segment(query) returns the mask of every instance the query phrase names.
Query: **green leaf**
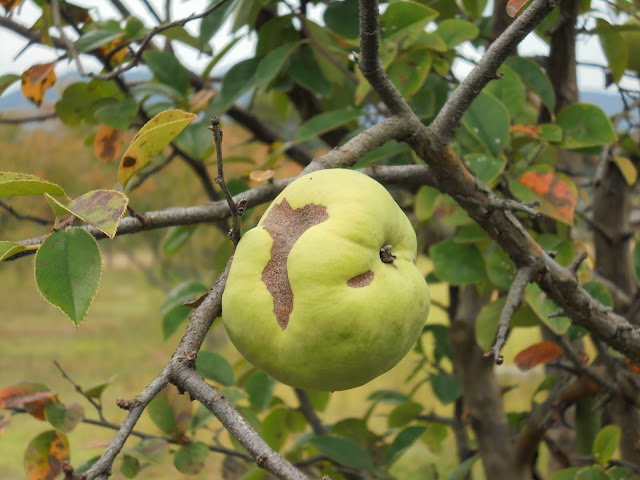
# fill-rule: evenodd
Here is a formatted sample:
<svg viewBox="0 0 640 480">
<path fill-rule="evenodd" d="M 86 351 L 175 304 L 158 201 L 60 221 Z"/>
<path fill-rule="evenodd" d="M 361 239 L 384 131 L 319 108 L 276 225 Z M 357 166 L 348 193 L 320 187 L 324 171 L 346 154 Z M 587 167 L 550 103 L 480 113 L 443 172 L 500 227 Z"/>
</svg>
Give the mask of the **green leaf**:
<svg viewBox="0 0 640 480">
<path fill-rule="evenodd" d="M 267 415 L 263 422 L 264 435 L 264 439 L 270 447 L 276 451 L 280 451 L 286 440 L 289 432 L 303 432 L 307 424 L 305 418 L 300 412 L 286 408 L 276 408 Z"/>
<path fill-rule="evenodd" d="M 24 466 L 27 478 L 30 480 L 51 479 L 56 477 L 61 473 L 64 463 L 69 461 L 70 456 L 69 443 L 65 434 L 56 430 L 50 430 L 41 433 L 31 440 L 25 451 L 24 458 Z"/>
<path fill-rule="evenodd" d="M 135 458 L 142 463 L 160 463 L 165 457 L 169 449 L 169 445 L 166 439 L 160 438 L 149 438 L 143 440 L 134 447 L 133 448 L 127 447 L 123 447 L 123 452 Z"/>
<path fill-rule="evenodd" d="M 610 424 L 601 429 L 594 440 L 592 450 L 592 454 L 595 460 L 602 465 L 606 465 L 611 459 L 617 447 L 621 437 L 621 428 L 614 424 Z"/>
<path fill-rule="evenodd" d="M 619 82 L 627 66 L 629 53 L 627 44 L 621 33 L 613 28 L 606 20 L 600 18 L 596 19 L 599 40 L 608 62 L 608 66 L 615 83 Z"/>
<path fill-rule="evenodd" d="M 210 40 L 217 32 L 226 19 L 230 16 L 232 11 L 238 5 L 238 0 L 229 0 L 219 8 L 210 14 L 204 17 L 200 25 L 200 30 L 199 39 L 201 47 L 206 46 Z M 218 0 L 212 0 L 206 8 L 209 8 L 219 2 Z"/>
<path fill-rule="evenodd" d="M 460 244 L 451 239 L 449 239 L 432 246 L 430 250 L 430 255 L 433 261 L 435 274 L 443 281 L 456 285 L 462 285 L 479 281 L 486 278 L 484 259 L 478 250 L 475 245 L 470 245 Z"/>
<path fill-rule="evenodd" d="M 422 31 L 428 22 L 434 19 L 438 16 L 438 12 L 433 9 L 414 1 L 408 1 L 404 2 L 394 2 L 390 4 L 380 18 L 380 29 L 383 37 L 388 38 L 401 32 L 402 30 L 410 28 L 417 31 Z"/>
<path fill-rule="evenodd" d="M 636 241 L 635 244 L 633 252 L 633 266 L 636 278 L 636 280 L 640 282 L 640 241 Z"/>
<path fill-rule="evenodd" d="M 486 258 L 487 274 L 490 281 L 499 288 L 505 290 L 509 290 L 515 275 L 515 267 L 511 259 L 504 251 L 493 244 L 495 250 Z"/>
<path fill-rule="evenodd" d="M 401 431 L 394 439 L 390 446 L 385 459 L 385 465 L 391 465 L 426 431 L 427 427 L 421 426 L 410 426 Z"/>
<path fill-rule="evenodd" d="M 555 123 L 562 128 L 564 136 L 561 146 L 567 149 L 579 149 L 604 145 L 614 143 L 617 138 L 609 119 L 603 110 L 599 107 L 594 105 L 580 103 L 567 106 L 558 115 Z"/>
<path fill-rule="evenodd" d="M 155 78 L 162 83 L 170 86 L 183 94 L 189 89 L 189 81 L 188 72 L 185 68 L 173 54 L 167 52 L 155 51 L 145 51 L 143 54 L 143 59 L 152 72 Z"/>
<path fill-rule="evenodd" d="M 505 62 L 505 64 L 519 74 L 522 80 L 528 88 L 540 98 L 552 115 L 555 110 L 555 95 L 553 87 L 545 71 L 535 62 L 527 58 L 516 56 L 511 56 Z"/>
<path fill-rule="evenodd" d="M 195 119 L 197 115 L 174 109 L 160 113 L 147 122 L 138 132 L 124 154 L 118 170 L 118 180 L 124 189 L 133 176 L 168 145 L 187 125 Z"/>
<path fill-rule="evenodd" d="M 88 388 L 88 389 L 84 390 L 83 394 L 88 397 L 96 399 L 101 399 L 102 394 L 108 386 L 112 384 L 115 377 L 112 378 L 102 383 Z"/>
<path fill-rule="evenodd" d="M 0 241 L 0 262 L 10 257 L 19 252 L 26 250 L 28 247 L 15 242 L 7 241 Z"/>
<path fill-rule="evenodd" d="M 137 476 L 141 469 L 140 463 L 138 459 L 132 456 L 127 454 L 123 454 L 122 462 L 120 468 L 120 473 L 125 477 L 129 479 L 133 479 Z"/>
<path fill-rule="evenodd" d="M 264 411 L 269 405 L 273 396 L 273 392 L 275 385 L 275 380 L 264 372 L 260 371 L 251 376 L 246 382 L 245 389 L 249 396 L 249 400 L 252 406 L 258 411 Z"/>
<path fill-rule="evenodd" d="M 475 39 L 479 33 L 478 27 L 468 21 L 457 19 L 448 19 L 439 23 L 437 33 L 444 41 L 449 49 L 451 49 L 464 42 Z"/>
<path fill-rule="evenodd" d="M 584 284 L 583 283 L 583 288 L 595 299 L 599 302 L 606 307 L 613 307 L 613 298 L 611 294 L 607 288 L 601 283 L 597 281 L 590 281 Z"/>
<path fill-rule="evenodd" d="M 358 3 L 353 1 L 333 1 L 327 5 L 324 14 L 324 22 L 328 28 L 339 35 L 349 39 L 357 39 L 359 35 L 359 12 Z"/>
<path fill-rule="evenodd" d="M 447 480 L 463 480 L 471 470 L 476 461 L 481 457 L 477 453 L 475 455 L 467 459 L 461 463 L 459 465 L 447 478 Z"/>
<path fill-rule="evenodd" d="M 200 39 L 192 36 L 184 27 L 176 26 L 166 29 L 160 33 L 168 39 L 178 41 L 184 44 L 192 47 L 208 55 L 212 55 L 213 51 L 209 44 L 202 45 Z"/>
<path fill-rule="evenodd" d="M 504 104 L 508 111 L 511 118 L 515 118 L 526 107 L 526 96 L 524 84 L 519 75 L 512 69 L 505 65 L 501 65 L 498 70 L 498 73 L 502 74 L 502 78 L 492 81 L 485 87 L 484 91 L 492 94 Z"/>
<path fill-rule="evenodd" d="M 303 45 L 291 55 L 291 59 L 287 71 L 293 80 L 310 91 L 320 95 L 327 95 L 331 89 L 331 83 L 327 80 L 315 59 L 316 57 L 313 52 L 314 49 L 308 45 Z"/>
<path fill-rule="evenodd" d="M 607 474 L 602 467 L 596 466 L 592 466 L 590 467 L 586 467 L 582 469 L 575 475 L 574 480 L 610 480 L 610 478 Z"/>
<path fill-rule="evenodd" d="M 168 339 L 189 316 L 193 311 L 192 307 L 182 305 L 187 300 L 195 300 L 201 295 L 207 292 L 208 288 L 200 282 L 186 282 L 174 288 L 169 294 L 162 306 L 160 312 L 163 316 L 162 324 L 163 338 L 164 340 Z"/>
<path fill-rule="evenodd" d="M 576 474 L 583 468 L 581 467 L 571 467 L 571 468 L 559 470 L 560 471 L 555 472 L 548 477 L 547 476 L 547 480 L 573 480 L 576 478 Z"/>
<path fill-rule="evenodd" d="M 475 21 L 480 19 L 485 8 L 488 0 L 462 0 L 461 2 L 463 10 Z"/>
<path fill-rule="evenodd" d="M 56 184 L 49 182 L 33 175 L 9 172 L 0 172 L 0 197 L 5 197 L 29 195 L 40 195 L 46 193 L 57 196 L 65 196 L 64 190 Z"/>
<path fill-rule="evenodd" d="M 178 147 L 197 159 L 204 160 L 211 156 L 215 149 L 211 132 L 209 129 L 210 122 L 201 121 L 189 125 L 175 138 L 174 142 Z M 226 157 L 224 160 L 225 164 L 229 161 Z M 228 179 L 227 185 L 228 187 L 230 182 Z"/>
<path fill-rule="evenodd" d="M 387 73 L 389 77 L 404 98 L 409 99 L 418 91 L 425 81 L 430 71 L 432 62 L 432 57 L 429 51 L 425 48 L 414 48 L 398 55 L 394 61 L 387 69 Z"/>
<path fill-rule="evenodd" d="M 441 374 L 434 374 L 429 377 L 429 380 L 433 391 L 437 398 L 445 405 L 452 403 L 461 395 L 461 389 L 459 381 L 455 375 L 443 373 Z"/>
<path fill-rule="evenodd" d="M 545 233 L 535 236 L 536 242 L 546 251 L 556 251 L 555 261 L 564 266 L 568 266 L 573 260 L 575 258 L 575 254 L 573 244 L 569 241 L 562 238 L 558 235 Z"/>
<path fill-rule="evenodd" d="M 162 245 L 162 251 L 165 256 L 173 256 L 185 245 L 197 227 L 197 225 L 181 225 L 172 227 L 168 230 Z"/>
<path fill-rule="evenodd" d="M 549 315 L 560 310 L 552 300 L 550 300 L 537 284 L 529 284 L 525 289 L 525 300 L 541 321 L 553 331 L 556 335 L 562 335 L 567 331 L 571 324 L 570 318 L 565 317 L 557 317 L 549 318 Z"/>
<path fill-rule="evenodd" d="M 233 385 L 234 379 L 234 374 L 232 368 L 225 358 L 216 353 L 208 351 L 200 351 L 196 361 L 196 372 L 204 377 L 224 385 L 229 386 Z"/>
<path fill-rule="evenodd" d="M 60 100 L 56 103 L 55 108 L 56 115 L 67 125 L 77 125 L 83 122 L 90 124 L 95 124 L 94 114 L 101 106 L 113 104 L 114 100 L 122 99 L 122 94 L 113 81 L 107 81 L 94 79 L 88 83 L 84 82 L 79 82 L 69 85 L 64 91 Z"/>
<path fill-rule="evenodd" d="M 473 224 L 461 226 L 455 234 L 454 239 L 457 243 L 468 244 L 475 243 L 479 241 L 488 240 L 489 237 L 486 231 L 476 223 Z"/>
<path fill-rule="evenodd" d="M 57 231 L 50 234 L 43 243 L 36 254 L 35 263 L 35 278 L 38 289 L 45 300 L 57 307 L 64 313 L 78 326 L 83 319 L 97 292 L 101 274 L 101 261 L 100 252 L 96 240 L 83 229 L 75 227 L 64 231 Z"/>
<path fill-rule="evenodd" d="M 115 103 L 102 106 L 95 111 L 94 117 L 98 122 L 122 131 L 127 130 L 131 121 L 136 117 L 138 105 L 135 99 L 130 97 L 128 97 Z"/>
<path fill-rule="evenodd" d="M 310 439 L 310 443 L 329 458 L 336 461 L 341 464 L 354 468 L 361 469 L 371 469 L 375 466 L 368 453 L 356 442 L 348 438 L 333 436 L 318 436 Z"/>
<path fill-rule="evenodd" d="M 73 403 L 69 405 L 64 405 L 58 402 L 54 402 L 47 405 L 44 410 L 45 416 L 47 420 L 52 426 L 58 430 L 66 433 L 70 432 L 83 420 L 85 416 L 83 407 L 77 403 Z"/>
<path fill-rule="evenodd" d="M 390 428 L 394 428 L 403 427 L 421 414 L 424 408 L 420 403 L 408 401 L 395 407 L 390 413 L 387 419 L 389 429 Z"/>
<path fill-rule="evenodd" d="M 440 423 L 430 422 L 425 432 L 422 436 L 421 439 L 432 453 L 437 454 L 443 453 L 444 443 L 447 438 L 450 429 L 445 425 Z"/>
<path fill-rule="evenodd" d="M 383 389 L 381 390 L 377 390 L 370 394 L 367 400 L 376 402 L 387 403 L 403 403 L 409 401 L 409 397 L 403 393 L 393 390 Z"/>
<path fill-rule="evenodd" d="M 347 108 L 328 112 L 320 114 L 310 119 L 300 127 L 296 135 L 296 141 L 301 142 L 315 137 L 353 120 L 355 120 L 363 115 L 363 111 L 358 109 Z"/>
<path fill-rule="evenodd" d="M 505 304 L 506 298 L 502 297 L 484 306 L 483 306 L 477 316 L 475 324 L 475 333 L 476 341 L 483 351 L 489 351 L 493 346 L 499 323 L 501 314 Z"/>
<path fill-rule="evenodd" d="M 494 156 L 498 156 L 504 149 L 507 144 L 509 136 L 509 128 L 510 120 L 508 111 L 504 104 L 491 94 L 481 92 L 478 96 L 472 103 L 462 118 L 462 123 L 475 138 Z M 489 117 L 492 121 L 486 121 Z"/>
<path fill-rule="evenodd" d="M 85 222 L 97 228 L 110 238 L 114 237 L 116 233 L 118 224 L 124 213 L 128 204 L 128 197 L 121 192 L 114 190 L 94 190 L 80 196 L 73 200 L 67 205 L 65 205 L 56 199 L 47 194 L 44 195 L 50 203 L 56 205 L 54 211 L 59 212 L 60 209 L 79 218 Z"/>
<path fill-rule="evenodd" d="M 464 163 L 482 182 L 491 187 L 493 187 L 498 181 L 507 164 L 505 156 L 493 157 L 492 155 L 485 153 L 479 154 L 473 153 L 464 156 Z"/>
<path fill-rule="evenodd" d="M 96 29 L 83 34 L 74 44 L 77 51 L 81 53 L 90 52 L 102 46 L 110 43 L 119 38 L 124 37 L 124 32 L 102 29 Z"/>
<path fill-rule="evenodd" d="M 149 82 L 135 85 L 131 89 L 131 93 L 136 97 L 157 97 L 155 96 L 163 97 L 172 102 L 181 102 L 185 100 L 183 94 L 174 88 L 168 85 L 160 83 L 153 83 Z M 149 110 L 156 105 L 147 106 L 147 113 L 151 113 Z"/>
<path fill-rule="evenodd" d="M 219 115 L 226 112 L 232 106 L 235 101 L 255 87 L 256 83 L 256 73 L 259 62 L 259 59 L 254 57 L 237 63 L 227 71 L 224 77 L 220 91 L 214 98 L 210 111 Z"/>
<path fill-rule="evenodd" d="M 180 472 L 187 475 L 196 475 L 204 468 L 206 459 L 209 454 L 209 449 L 205 443 L 197 441 L 183 446 L 175 453 L 174 462 L 175 468 Z"/>
<path fill-rule="evenodd" d="M 149 404 L 146 410 L 154 424 L 166 435 L 173 439 L 179 438 L 188 430 L 193 416 L 192 413 L 191 401 L 187 395 L 180 394 L 174 386 L 170 385 L 162 390 Z"/>
<path fill-rule="evenodd" d="M 433 187 L 423 186 L 418 191 L 414 198 L 414 212 L 418 221 L 422 222 L 431 219 L 434 212 L 436 199 L 441 195 L 440 191 Z"/>
<path fill-rule="evenodd" d="M 262 59 L 258 65 L 256 72 L 256 84 L 266 87 L 279 73 L 294 50 L 301 44 L 297 41 L 282 45 L 272 51 Z"/>
<path fill-rule="evenodd" d="M 308 397 L 313 407 L 317 412 L 321 412 L 325 410 L 327 406 L 330 399 L 330 393 L 323 391 L 306 391 Z"/>
<path fill-rule="evenodd" d="M 21 75 L 11 74 L 6 74 L 4 75 L 0 75 L 0 95 L 9 87 L 15 82 L 20 79 L 21 79 Z"/>
</svg>

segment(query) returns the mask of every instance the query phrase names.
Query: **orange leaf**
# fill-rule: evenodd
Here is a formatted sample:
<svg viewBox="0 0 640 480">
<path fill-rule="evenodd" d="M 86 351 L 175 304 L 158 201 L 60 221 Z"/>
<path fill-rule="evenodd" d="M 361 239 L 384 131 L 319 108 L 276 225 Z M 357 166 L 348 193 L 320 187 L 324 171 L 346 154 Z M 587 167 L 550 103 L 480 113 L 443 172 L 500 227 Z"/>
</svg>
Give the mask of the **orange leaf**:
<svg viewBox="0 0 640 480">
<path fill-rule="evenodd" d="M 540 134 L 543 131 L 536 125 L 515 124 L 510 126 L 509 130 L 511 133 L 515 132 L 522 133 L 528 136 L 534 137 Z"/>
<path fill-rule="evenodd" d="M 56 430 L 50 430 L 42 433 L 31 440 L 25 452 L 24 459 L 24 465 L 25 471 L 29 480 L 47 480 L 56 478 L 62 471 L 64 464 L 70 459 L 70 454 L 68 440 L 65 434 Z"/>
<path fill-rule="evenodd" d="M 560 346 L 553 342 L 549 341 L 545 341 L 531 346 L 517 354 L 514 361 L 518 368 L 524 371 L 528 370 L 536 366 L 556 359 L 563 355 L 564 351 Z"/>
<path fill-rule="evenodd" d="M 548 171 L 528 171 L 520 178 L 519 183 L 533 190 L 543 200 L 539 210 L 544 214 L 573 226 L 573 220 L 574 212 L 577 202 L 577 190 L 573 182 L 563 175 Z"/>
<path fill-rule="evenodd" d="M 629 359 L 625 359 L 625 364 L 628 369 L 635 373 L 640 373 L 640 366 Z"/>
<path fill-rule="evenodd" d="M 111 66 L 116 66 L 122 63 L 125 57 L 128 50 L 126 45 L 122 45 L 125 41 L 121 38 L 116 38 L 111 42 L 107 44 L 100 46 L 99 49 L 102 54 L 105 58 L 109 57 Z"/>
<path fill-rule="evenodd" d="M 39 420 L 45 420 L 44 409 L 49 403 L 56 402 L 57 398 L 56 394 L 48 390 L 46 386 L 40 384 L 28 382 L 23 382 L 3 388 L 0 392 L 0 408 L 20 408 L 25 410 Z"/>
<path fill-rule="evenodd" d="M 6 13 L 10 12 L 20 4 L 22 0 L 0 0 L 0 4 L 4 7 Z"/>
<path fill-rule="evenodd" d="M 105 125 L 101 125 L 98 130 L 95 137 L 93 147 L 94 154 L 102 163 L 109 164 L 120 158 L 123 146 L 120 140 L 121 138 L 121 132 L 112 127 Z"/>
<path fill-rule="evenodd" d="M 260 182 L 268 180 L 273 177 L 275 172 L 272 170 L 255 170 L 251 172 L 249 176 L 252 181 Z"/>
<path fill-rule="evenodd" d="M 518 13 L 528 1 L 529 0 L 509 0 L 506 9 L 507 14 L 511 17 L 515 17 Z"/>
<path fill-rule="evenodd" d="M 55 83 L 56 77 L 54 70 L 56 62 L 52 62 L 47 64 L 38 64 L 33 66 L 22 74 L 22 78 L 21 89 L 24 97 L 32 101 L 38 106 L 40 106 L 44 97 L 45 91 Z"/>
</svg>

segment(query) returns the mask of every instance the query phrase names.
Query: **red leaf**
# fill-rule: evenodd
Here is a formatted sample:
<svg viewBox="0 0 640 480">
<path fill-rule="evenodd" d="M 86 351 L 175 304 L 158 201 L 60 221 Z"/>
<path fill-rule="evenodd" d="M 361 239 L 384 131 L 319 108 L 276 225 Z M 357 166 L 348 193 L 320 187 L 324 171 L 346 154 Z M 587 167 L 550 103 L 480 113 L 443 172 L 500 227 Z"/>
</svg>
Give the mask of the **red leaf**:
<svg viewBox="0 0 640 480">
<path fill-rule="evenodd" d="M 40 384 L 28 382 L 22 382 L 3 388 L 0 392 L 0 408 L 20 408 L 25 410 L 39 420 L 45 420 L 44 409 L 49 403 L 58 401 L 55 393 L 50 391 L 46 386 Z"/>
<path fill-rule="evenodd" d="M 506 9 L 507 14 L 512 18 L 516 16 L 517 14 L 523 7 L 528 1 L 529 0 L 509 0 Z"/>
<path fill-rule="evenodd" d="M 563 355 L 564 351 L 560 346 L 553 342 L 549 341 L 545 341 L 531 346 L 517 354 L 514 361 L 518 368 L 524 371 L 528 370 L 536 366 L 556 359 Z"/>
<path fill-rule="evenodd" d="M 541 212 L 565 223 L 572 225 L 574 212 L 577 202 L 577 190 L 574 184 L 567 178 L 563 175 L 548 171 L 542 171 L 535 170 L 524 173 L 518 182 L 532 190 L 543 199 L 540 208 Z"/>
</svg>

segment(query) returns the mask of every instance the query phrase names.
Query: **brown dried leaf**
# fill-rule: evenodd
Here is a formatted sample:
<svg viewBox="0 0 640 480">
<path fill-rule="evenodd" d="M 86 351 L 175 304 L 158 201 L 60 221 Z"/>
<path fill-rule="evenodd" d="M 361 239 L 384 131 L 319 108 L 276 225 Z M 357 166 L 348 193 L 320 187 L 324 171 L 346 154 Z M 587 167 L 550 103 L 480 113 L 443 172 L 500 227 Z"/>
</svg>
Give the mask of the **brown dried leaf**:
<svg viewBox="0 0 640 480">
<path fill-rule="evenodd" d="M 272 170 L 255 170 L 251 172 L 249 176 L 252 181 L 258 181 L 256 182 L 266 181 L 274 176 L 274 171 Z"/>
<path fill-rule="evenodd" d="M 52 63 L 34 65 L 22 74 L 22 80 L 21 89 L 24 97 L 32 101 L 38 106 L 40 106 L 44 97 L 45 91 L 55 83 L 56 77 L 54 70 L 56 62 L 50 62 Z"/>
<path fill-rule="evenodd" d="M 0 0 L 0 5 L 4 8 L 6 13 L 10 12 L 14 9 L 20 4 L 22 0 Z"/>
<path fill-rule="evenodd" d="M 105 125 L 101 125 L 98 130 L 94 139 L 93 150 L 95 155 L 102 163 L 109 164 L 120 158 L 123 146 L 121 140 L 122 135 L 120 131 L 112 127 Z"/>
<path fill-rule="evenodd" d="M 197 92 L 189 101 L 190 111 L 194 112 L 198 112 L 204 109 L 208 104 L 213 97 L 215 93 L 215 91 L 211 89 L 202 89 Z"/>
<path fill-rule="evenodd" d="M 531 346 L 517 354 L 513 361 L 518 367 L 518 368 L 524 371 L 528 370 L 536 366 L 556 359 L 563 355 L 564 351 L 560 346 L 553 342 L 549 341 L 544 341 Z"/>
<path fill-rule="evenodd" d="M 515 17 L 528 1 L 529 0 L 509 0 L 506 9 L 507 14 L 511 17 Z"/>
</svg>

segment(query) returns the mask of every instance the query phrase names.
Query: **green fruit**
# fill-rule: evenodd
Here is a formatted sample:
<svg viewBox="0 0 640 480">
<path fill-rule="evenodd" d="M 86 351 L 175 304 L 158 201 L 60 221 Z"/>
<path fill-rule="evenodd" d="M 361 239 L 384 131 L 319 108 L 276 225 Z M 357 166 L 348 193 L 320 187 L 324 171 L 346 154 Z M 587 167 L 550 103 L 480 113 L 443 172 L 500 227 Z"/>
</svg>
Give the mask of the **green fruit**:
<svg viewBox="0 0 640 480">
<path fill-rule="evenodd" d="M 264 214 L 257 227 L 246 233 L 238 244 L 222 299 L 222 318 L 231 341 L 247 360 L 283 383 L 300 388 L 316 390 L 343 390 L 359 386 L 386 372 L 402 359 L 418 339 L 429 313 L 430 299 L 428 286 L 416 266 L 416 236 L 409 220 L 382 185 L 367 176 L 351 170 L 324 170 L 305 175 L 292 183 L 277 197 Z"/>
</svg>

